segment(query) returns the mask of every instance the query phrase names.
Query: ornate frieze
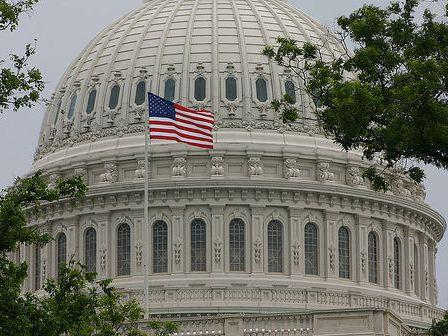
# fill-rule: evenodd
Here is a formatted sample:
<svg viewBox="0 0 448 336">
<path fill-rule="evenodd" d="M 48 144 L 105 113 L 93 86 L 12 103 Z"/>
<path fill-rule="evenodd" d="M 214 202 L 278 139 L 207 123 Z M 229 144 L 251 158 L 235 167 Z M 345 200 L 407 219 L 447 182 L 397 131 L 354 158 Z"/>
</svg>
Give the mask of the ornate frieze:
<svg viewBox="0 0 448 336">
<path fill-rule="evenodd" d="M 355 187 L 364 185 L 364 180 L 363 178 L 359 167 L 351 166 L 347 168 L 346 173 L 346 181 L 347 185 Z"/>
<path fill-rule="evenodd" d="M 254 261 L 256 264 L 260 263 L 261 259 L 262 249 L 262 242 L 260 238 L 258 236 L 254 243 L 253 242 L 254 250 Z"/>
<path fill-rule="evenodd" d="M 334 174 L 331 170 L 330 172 L 330 164 L 327 162 L 321 162 L 317 164 L 317 172 L 316 176 L 318 181 L 323 183 L 328 182 L 333 182 L 334 178 Z"/>
<path fill-rule="evenodd" d="M 224 162 L 223 157 L 221 157 L 215 156 L 211 158 L 212 165 L 211 170 L 211 176 L 216 177 L 225 175 L 224 174 L 224 165 L 223 167 Z"/>
<path fill-rule="evenodd" d="M 176 157 L 178 158 L 174 158 L 172 172 L 172 176 L 175 177 L 186 177 L 186 159 L 183 157 Z"/>
<path fill-rule="evenodd" d="M 109 184 L 117 182 L 118 178 L 118 176 L 117 165 L 114 163 L 106 163 L 105 162 L 104 167 L 105 172 L 100 175 L 101 182 L 105 183 L 109 183 Z"/>
<path fill-rule="evenodd" d="M 297 161 L 296 159 L 289 158 L 285 158 L 287 159 L 284 159 L 284 177 L 287 179 L 295 178 L 299 177 L 300 173 L 300 172 Z"/>
<path fill-rule="evenodd" d="M 263 170 L 261 160 L 261 158 L 257 157 L 250 157 L 248 160 L 248 173 L 249 177 L 263 176 Z"/>
</svg>

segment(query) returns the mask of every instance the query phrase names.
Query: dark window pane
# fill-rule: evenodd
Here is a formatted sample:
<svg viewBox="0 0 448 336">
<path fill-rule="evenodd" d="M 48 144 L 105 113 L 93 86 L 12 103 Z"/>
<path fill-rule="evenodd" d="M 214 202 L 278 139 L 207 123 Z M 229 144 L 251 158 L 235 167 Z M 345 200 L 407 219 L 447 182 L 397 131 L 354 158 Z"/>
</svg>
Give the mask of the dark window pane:
<svg viewBox="0 0 448 336">
<path fill-rule="evenodd" d="M 153 253 L 152 260 L 153 258 L 153 273 L 168 273 L 168 229 L 167 224 L 163 221 L 159 221 L 154 224 L 152 237 Z"/>
<path fill-rule="evenodd" d="M 230 271 L 245 271 L 245 223 L 240 219 L 233 219 L 229 225 L 229 267 Z"/>
<path fill-rule="evenodd" d="M 131 257 L 130 227 L 127 223 L 121 223 L 117 230 L 117 273 L 119 276 L 126 275 L 130 275 Z"/>
<path fill-rule="evenodd" d="M 194 97 L 197 101 L 201 101 L 205 100 L 206 96 L 206 80 L 202 77 L 198 77 L 197 79 L 196 77 L 195 84 Z"/>
<path fill-rule="evenodd" d="M 268 249 L 268 272 L 275 272 L 279 273 L 283 272 L 283 226 L 280 221 L 272 220 L 268 225 L 267 229 Z"/>
<path fill-rule="evenodd" d="M 345 227 L 340 227 L 338 234 L 338 242 L 339 264 L 339 277 L 347 279 L 351 278 L 350 277 L 350 235 L 348 229 Z"/>
<path fill-rule="evenodd" d="M 316 225 L 312 223 L 308 223 L 305 227 L 305 233 L 304 237 L 305 241 L 305 274 L 312 275 L 318 275 L 319 271 L 318 248 L 318 231 Z"/>
<path fill-rule="evenodd" d="M 96 231 L 94 228 L 90 228 L 86 230 L 85 235 L 85 262 L 86 270 L 89 272 L 96 272 Z"/>
<path fill-rule="evenodd" d="M 110 109 L 115 109 L 118 105 L 119 98 L 120 92 L 120 86 L 117 84 L 113 86 L 110 93 L 109 106 Z"/>
<path fill-rule="evenodd" d="M 175 97 L 175 80 L 171 78 L 170 78 L 165 81 L 164 93 L 164 97 L 165 99 L 170 101 L 174 101 Z"/>
<path fill-rule="evenodd" d="M 262 102 L 266 102 L 268 98 L 267 91 L 267 84 L 265 79 L 263 78 L 258 78 L 256 81 L 256 94 L 258 101 Z"/>
<path fill-rule="evenodd" d="M 72 96 L 69 107 L 69 109 L 67 117 L 70 121 L 73 118 L 75 111 L 77 99 L 77 95 L 73 95 L 75 96 Z"/>
<path fill-rule="evenodd" d="M 86 113 L 89 114 L 94 110 L 96 98 L 97 92 L 97 90 L 95 89 L 91 91 L 88 98 L 88 101 L 86 109 Z"/>
<path fill-rule="evenodd" d="M 58 103 L 57 108 L 55 112 L 55 115 L 53 124 L 56 124 L 58 119 L 61 108 L 62 102 L 62 98 L 61 98 Z"/>
<path fill-rule="evenodd" d="M 61 271 L 63 266 L 66 262 L 67 256 L 67 243 L 66 236 L 64 233 L 60 233 L 57 239 L 57 269 L 58 275 Z"/>
<path fill-rule="evenodd" d="M 369 278 L 369 282 L 378 284 L 378 241 L 377 236 L 374 232 L 370 232 L 368 236 L 368 258 Z"/>
<path fill-rule="evenodd" d="M 34 288 L 36 291 L 40 289 L 41 285 L 41 247 L 38 245 L 35 246 L 35 250 L 34 259 L 35 257 L 34 264 Z"/>
<path fill-rule="evenodd" d="M 135 102 L 136 105 L 143 105 L 146 99 L 146 82 L 144 81 L 140 81 L 137 85 L 136 89 Z"/>
<path fill-rule="evenodd" d="M 287 96 L 292 99 L 293 103 L 296 103 L 296 92 L 295 85 L 291 80 L 287 80 L 285 83 L 285 92 Z"/>
<path fill-rule="evenodd" d="M 228 77 L 225 82 L 226 92 L 226 99 L 230 101 L 232 101 L 236 100 L 237 96 L 237 82 L 235 78 L 233 77 Z"/>
<path fill-rule="evenodd" d="M 206 272 L 206 225 L 204 221 L 200 219 L 194 219 L 191 224 L 191 272 Z"/>
<path fill-rule="evenodd" d="M 401 245 L 399 240 L 396 236 L 394 239 L 394 284 L 395 288 L 400 289 L 401 287 L 401 283 L 400 285 L 401 279 L 401 274 L 400 270 L 401 264 L 401 253 L 400 249 Z"/>
</svg>

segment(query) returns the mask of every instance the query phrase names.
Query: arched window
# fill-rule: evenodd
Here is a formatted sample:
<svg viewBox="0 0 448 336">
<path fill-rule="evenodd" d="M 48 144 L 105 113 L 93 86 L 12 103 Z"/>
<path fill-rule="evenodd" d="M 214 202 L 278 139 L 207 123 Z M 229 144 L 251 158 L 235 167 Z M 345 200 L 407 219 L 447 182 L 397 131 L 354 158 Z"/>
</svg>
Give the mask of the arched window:
<svg viewBox="0 0 448 336">
<path fill-rule="evenodd" d="M 318 243 L 318 230 L 316 225 L 312 223 L 307 223 L 305 227 L 304 233 L 305 243 L 305 274 L 312 275 L 318 275 L 319 271 L 318 248 L 319 248 Z"/>
<path fill-rule="evenodd" d="M 59 115 L 61 110 L 62 102 L 62 98 L 61 98 L 58 103 L 57 108 L 55 112 L 55 115 L 53 123 L 55 125 L 57 123 Z"/>
<path fill-rule="evenodd" d="M 263 78 L 258 78 L 256 81 L 256 96 L 258 101 L 262 102 L 266 102 L 268 98 L 267 89 L 267 83 L 265 79 Z"/>
<path fill-rule="evenodd" d="M 378 240 L 377 236 L 374 232 L 370 232 L 368 235 L 368 258 L 369 278 L 369 282 L 378 284 L 379 279 L 378 274 Z"/>
<path fill-rule="evenodd" d="M 34 261 L 34 288 L 36 291 L 40 289 L 41 285 L 41 247 L 38 245 L 35 246 Z"/>
<path fill-rule="evenodd" d="M 237 97 L 237 83 L 236 78 L 232 77 L 227 77 L 225 81 L 226 97 L 227 100 L 231 101 L 235 101 Z"/>
<path fill-rule="evenodd" d="M 349 230 L 345 227 L 341 227 L 338 232 L 338 239 L 339 273 L 339 277 L 347 279 L 350 279 L 350 235 Z"/>
<path fill-rule="evenodd" d="M 152 236 L 152 245 L 153 273 L 168 273 L 168 229 L 167 224 L 163 221 L 158 221 L 153 225 Z"/>
<path fill-rule="evenodd" d="M 57 271 L 59 275 L 61 271 L 63 266 L 66 262 L 67 256 L 67 241 L 66 236 L 64 233 L 60 233 L 57 238 L 57 259 L 56 257 L 57 263 Z"/>
<path fill-rule="evenodd" d="M 164 90 L 164 99 L 171 101 L 174 101 L 175 97 L 175 81 L 173 78 L 169 78 L 165 81 Z"/>
<path fill-rule="evenodd" d="M 272 220 L 267 227 L 268 254 L 268 272 L 275 272 L 279 273 L 283 272 L 283 226 L 281 222 L 276 220 Z"/>
<path fill-rule="evenodd" d="M 394 287 L 398 289 L 402 288 L 401 287 L 401 274 L 400 270 L 401 266 L 401 245 L 400 241 L 398 237 L 395 237 L 394 240 Z"/>
<path fill-rule="evenodd" d="M 115 84 L 112 88 L 110 92 L 109 105 L 109 109 L 114 109 L 118 106 L 120 91 L 120 86 L 117 84 Z"/>
<path fill-rule="evenodd" d="M 75 111 L 77 99 L 77 94 L 73 95 L 70 101 L 69 109 L 68 112 L 67 117 L 69 120 L 73 119 Z"/>
<path fill-rule="evenodd" d="M 142 81 L 139 82 L 136 87 L 135 102 L 136 105 L 141 105 L 145 103 L 146 99 L 146 82 L 142 80 Z"/>
<path fill-rule="evenodd" d="M 230 271 L 245 271 L 245 223 L 240 219 L 233 219 L 229 225 L 229 267 Z"/>
<path fill-rule="evenodd" d="M 285 81 L 285 94 L 291 99 L 294 104 L 296 103 L 296 90 L 294 82 L 290 80 L 286 80 L 288 81 Z"/>
<path fill-rule="evenodd" d="M 194 93 L 194 97 L 197 101 L 201 101 L 205 100 L 206 96 L 206 82 L 205 78 L 201 77 L 197 77 L 195 80 Z"/>
<path fill-rule="evenodd" d="M 191 224 L 191 272 L 206 272 L 206 225 L 204 221 L 200 219 L 194 219 Z"/>
<path fill-rule="evenodd" d="M 418 282 L 419 284 L 418 277 L 419 273 L 418 264 L 419 266 L 418 259 L 418 251 L 417 244 L 414 243 L 414 282 L 414 290 L 415 294 L 418 294 Z"/>
<path fill-rule="evenodd" d="M 88 228 L 85 232 L 84 242 L 85 246 L 85 262 L 86 270 L 89 272 L 96 272 L 96 255 L 97 247 L 96 234 L 96 230 L 93 228 Z"/>
<path fill-rule="evenodd" d="M 117 232 L 117 275 L 120 276 L 126 275 L 130 275 L 131 261 L 131 244 L 130 227 L 127 223 L 123 223 L 118 226 Z"/>
<path fill-rule="evenodd" d="M 98 90 L 94 89 L 89 93 L 88 100 L 86 110 L 86 114 L 90 114 L 93 112 L 95 105 L 97 93 L 97 91 Z"/>
</svg>

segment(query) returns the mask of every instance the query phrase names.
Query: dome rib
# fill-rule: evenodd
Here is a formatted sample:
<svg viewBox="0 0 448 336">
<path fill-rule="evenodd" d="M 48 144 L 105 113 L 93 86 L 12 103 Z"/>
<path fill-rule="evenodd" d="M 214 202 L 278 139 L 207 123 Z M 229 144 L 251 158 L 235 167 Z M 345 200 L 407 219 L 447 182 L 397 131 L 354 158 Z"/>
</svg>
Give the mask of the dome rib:
<svg viewBox="0 0 448 336">
<path fill-rule="evenodd" d="M 158 88 L 160 87 L 160 80 L 159 75 L 160 77 L 162 63 L 163 53 L 165 49 L 166 41 L 170 30 L 169 28 L 172 24 L 172 22 L 179 8 L 183 2 L 182 0 L 178 0 L 174 8 L 170 14 L 166 23 L 165 23 L 162 35 L 160 39 L 159 47 L 156 56 L 152 76 L 153 80 L 151 82 L 151 92 L 158 92 Z M 170 4 L 170 1 L 165 2 Z"/>
<path fill-rule="evenodd" d="M 190 58 L 191 52 L 184 52 L 183 56 L 182 65 L 182 72 L 181 89 L 180 100 L 181 104 L 188 105 L 189 101 L 188 100 L 189 95 L 188 92 L 189 85 L 186 84 L 189 82 L 190 72 L 190 68 L 189 66 L 190 62 Z M 193 6 L 191 10 L 191 15 L 190 15 L 186 33 L 185 38 L 185 50 L 191 51 L 191 46 L 192 34 L 194 27 L 194 19 L 196 15 L 198 5 L 201 0 L 194 0 Z"/>
<path fill-rule="evenodd" d="M 244 38 L 244 32 L 240 15 L 238 10 L 234 1 L 230 1 L 234 14 L 235 19 L 237 26 L 237 31 L 239 42 L 241 60 L 242 74 L 242 78 L 244 82 L 242 93 L 243 107 L 243 111 L 242 118 L 247 124 L 253 119 L 253 115 L 251 112 L 251 89 L 250 74 L 248 64 L 247 49 Z"/>
</svg>

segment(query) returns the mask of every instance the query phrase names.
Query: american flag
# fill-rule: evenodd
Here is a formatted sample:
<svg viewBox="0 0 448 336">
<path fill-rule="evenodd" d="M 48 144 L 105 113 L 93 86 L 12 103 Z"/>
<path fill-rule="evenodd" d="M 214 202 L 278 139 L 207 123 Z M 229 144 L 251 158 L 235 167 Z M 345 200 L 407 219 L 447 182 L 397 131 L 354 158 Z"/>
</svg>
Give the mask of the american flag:
<svg viewBox="0 0 448 336">
<path fill-rule="evenodd" d="M 214 116 L 211 112 L 203 110 L 194 110 L 164 99 L 149 92 L 149 113 L 150 139 L 172 140 L 203 148 L 209 149 L 213 149 L 213 138 L 212 131 L 214 124 Z"/>
</svg>

